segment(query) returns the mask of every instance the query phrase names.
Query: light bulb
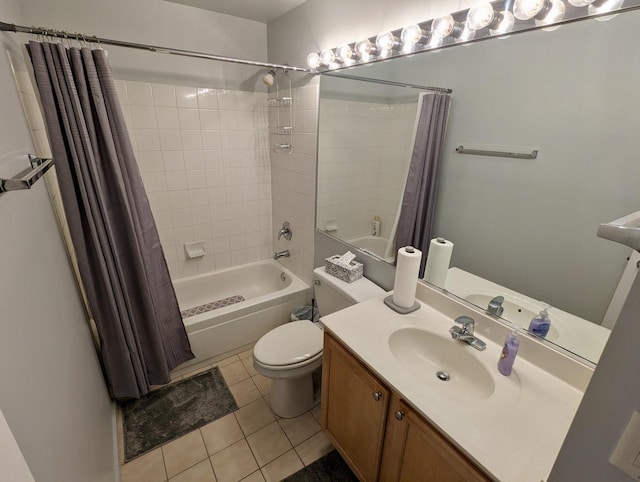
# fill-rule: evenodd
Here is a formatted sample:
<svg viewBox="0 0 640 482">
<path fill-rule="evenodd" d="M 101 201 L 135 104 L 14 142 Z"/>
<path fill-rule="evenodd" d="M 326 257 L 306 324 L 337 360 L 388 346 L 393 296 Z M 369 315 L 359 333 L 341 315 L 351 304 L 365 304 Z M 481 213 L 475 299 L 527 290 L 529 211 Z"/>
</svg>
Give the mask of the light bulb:
<svg viewBox="0 0 640 482">
<path fill-rule="evenodd" d="M 390 31 L 386 31 L 380 33 L 376 38 L 376 45 L 379 50 L 384 51 L 392 51 L 399 43 L 398 39 Z"/>
<path fill-rule="evenodd" d="M 510 11 L 506 10 L 499 13 L 501 19 L 494 28 L 490 28 L 490 35 L 501 35 L 512 31 L 515 23 L 515 19 L 513 15 Z"/>
<path fill-rule="evenodd" d="M 336 49 L 336 58 L 346 64 L 353 62 L 357 58 L 357 54 L 353 50 L 348 44 L 346 44 Z"/>
<path fill-rule="evenodd" d="M 425 31 L 417 24 L 413 24 L 406 27 L 402 30 L 401 35 L 401 39 L 403 46 L 409 50 L 411 50 L 415 45 L 423 43 L 425 41 L 426 37 Z"/>
<path fill-rule="evenodd" d="M 329 66 L 335 62 L 336 58 L 334 53 L 332 49 L 326 49 L 321 52 L 320 57 L 322 64 L 326 66 Z"/>
<path fill-rule="evenodd" d="M 528 20 L 535 17 L 539 14 L 546 8 L 550 8 L 550 5 L 548 4 L 548 0 L 515 0 L 513 8 L 513 12 L 514 16 L 520 20 Z"/>
<path fill-rule="evenodd" d="M 455 26 L 455 20 L 451 15 L 448 15 L 437 18 L 433 21 L 431 30 L 434 35 L 443 38 L 443 39 L 453 33 Z"/>
<path fill-rule="evenodd" d="M 565 14 L 566 8 L 564 2 L 561 0 L 551 0 L 551 7 L 547 13 L 545 14 L 543 18 L 539 19 L 536 18 L 535 22 L 536 26 L 540 26 L 549 25 L 562 20 Z"/>
<path fill-rule="evenodd" d="M 486 3 L 482 3 L 475 6 L 470 9 L 467 15 L 467 25 L 474 30 L 479 30 L 492 24 L 496 18 L 498 16 L 489 2 Z"/>
<path fill-rule="evenodd" d="M 589 15 L 595 15 L 612 11 L 620 8 L 624 2 L 624 0 L 606 0 L 603 2 L 596 2 L 593 4 L 589 5 L 588 10 Z M 611 19 L 614 15 L 609 16 L 599 17 L 595 19 L 598 20 L 605 21 Z"/>
<path fill-rule="evenodd" d="M 307 64 L 310 69 L 314 70 L 318 68 L 321 64 L 321 60 L 319 54 L 315 52 L 311 53 L 307 56 Z"/>
<path fill-rule="evenodd" d="M 368 59 L 371 55 L 375 53 L 375 48 L 369 39 L 359 41 L 356 45 L 356 50 L 360 56 L 364 59 Z"/>
</svg>

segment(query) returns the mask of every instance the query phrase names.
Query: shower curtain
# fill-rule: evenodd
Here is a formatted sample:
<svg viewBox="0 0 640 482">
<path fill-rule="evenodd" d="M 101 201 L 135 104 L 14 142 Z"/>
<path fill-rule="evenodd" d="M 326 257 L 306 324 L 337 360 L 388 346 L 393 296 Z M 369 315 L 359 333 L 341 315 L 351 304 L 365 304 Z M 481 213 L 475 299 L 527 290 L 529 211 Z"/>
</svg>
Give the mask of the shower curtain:
<svg viewBox="0 0 640 482">
<path fill-rule="evenodd" d="M 193 357 L 148 201 L 141 180 L 105 53 L 102 49 L 66 48 L 61 44 L 32 42 L 26 46 L 32 61 L 44 112 L 61 194 L 82 281 L 100 340 L 99 353 L 111 397 L 118 400 L 140 397 L 149 391 L 151 385 L 168 383 L 170 370 Z"/>
<path fill-rule="evenodd" d="M 432 235 L 440 162 L 445 135 L 450 103 L 450 97 L 444 94 L 428 93 L 422 95 L 422 106 L 416 130 L 415 141 L 410 162 L 398 223 L 396 239 L 396 252 L 401 247 L 410 245 L 421 250 L 423 254 L 418 277 L 423 277 L 429 245 Z"/>
</svg>

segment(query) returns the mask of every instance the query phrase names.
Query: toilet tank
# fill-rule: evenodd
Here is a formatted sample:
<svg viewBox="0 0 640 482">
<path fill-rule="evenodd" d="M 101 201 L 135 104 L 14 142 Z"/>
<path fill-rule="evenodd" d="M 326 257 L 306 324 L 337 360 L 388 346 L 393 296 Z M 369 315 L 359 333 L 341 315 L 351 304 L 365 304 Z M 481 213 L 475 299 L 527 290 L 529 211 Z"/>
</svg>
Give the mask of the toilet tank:
<svg viewBox="0 0 640 482">
<path fill-rule="evenodd" d="M 324 266 L 313 270 L 314 288 L 316 301 L 321 316 L 327 315 L 358 303 L 385 293 L 384 290 L 371 281 L 364 277 L 357 280 L 351 283 L 348 283 L 329 274 L 325 271 Z"/>
</svg>

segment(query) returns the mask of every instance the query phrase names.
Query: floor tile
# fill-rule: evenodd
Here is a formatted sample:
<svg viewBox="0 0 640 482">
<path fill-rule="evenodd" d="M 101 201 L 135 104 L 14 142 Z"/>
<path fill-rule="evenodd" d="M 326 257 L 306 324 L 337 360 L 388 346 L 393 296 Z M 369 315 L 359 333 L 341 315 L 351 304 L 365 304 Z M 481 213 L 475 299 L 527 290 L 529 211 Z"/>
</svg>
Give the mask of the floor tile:
<svg viewBox="0 0 640 482">
<path fill-rule="evenodd" d="M 245 351 L 238 354 L 238 355 L 241 360 L 248 359 L 253 359 L 253 348 L 252 348 L 245 350 Z"/>
<path fill-rule="evenodd" d="M 333 447 L 326 435 L 322 432 L 318 432 L 318 433 L 295 447 L 297 453 L 305 466 L 310 464 L 331 451 Z"/>
<path fill-rule="evenodd" d="M 208 364 L 206 365 L 184 373 L 182 379 L 187 379 L 192 377 L 198 374 L 211 370 L 213 366 L 212 364 Z"/>
<path fill-rule="evenodd" d="M 256 385 L 258 389 L 263 396 L 270 394 L 271 388 L 271 381 L 270 379 L 259 374 L 252 376 L 252 379 Z"/>
<path fill-rule="evenodd" d="M 215 366 L 221 367 L 229 365 L 237 362 L 241 359 L 236 355 L 232 355 L 232 356 L 225 358 L 214 363 L 212 364 Z"/>
<path fill-rule="evenodd" d="M 260 467 L 264 466 L 293 448 L 291 443 L 278 423 L 279 422 L 275 422 L 255 432 L 247 437 L 247 441 Z"/>
<path fill-rule="evenodd" d="M 260 469 L 242 480 L 241 482 L 265 482 L 265 480 Z"/>
<path fill-rule="evenodd" d="M 237 361 L 232 363 L 228 365 L 221 366 L 220 370 L 227 384 L 228 385 L 232 385 L 249 378 L 249 374 L 241 361 L 237 360 Z"/>
<path fill-rule="evenodd" d="M 256 471 L 258 466 L 246 441 L 244 439 L 213 455 L 210 459 L 218 482 L 236 482 Z"/>
<path fill-rule="evenodd" d="M 278 482 L 301 469 L 305 467 L 294 450 L 291 450 L 286 453 L 264 467 L 262 468 L 262 472 L 267 482 Z"/>
<path fill-rule="evenodd" d="M 249 378 L 238 383 L 228 386 L 238 406 L 241 407 L 246 405 L 261 398 L 262 396 L 252 379 Z"/>
<path fill-rule="evenodd" d="M 253 357 L 249 358 L 242 358 L 241 356 L 241 361 L 246 369 L 250 376 L 253 376 L 258 374 L 254 367 L 253 362 Z"/>
<path fill-rule="evenodd" d="M 223 449 L 244 438 L 244 435 L 233 413 L 208 424 L 200 429 L 208 454 L 211 455 Z"/>
<path fill-rule="evenodd" d="M 169 482 L 217 482 L 209 459 L 202 460 L 203 461 L 171 478 Z"/>
<path fill-rule="evenodd" d="M 321 413 L 322 415 L 321 405 L 319 404 L 310 411 L 312 412 L 310 412 L 312 415 L 318 422 L 319 424 L 323 423 L 321 421 Z"/>
<path fill-rule="evenodd" d="M 241 408 L 234 413 L 246 437 L 247 436 L 275 421 L 276 419 L 270 408 L 262 398 Z"/>
<path fill-rule="evenodd" d="M 317 420 L 312 416 L 311 412 L 308 412 L 295 418 L 285 419 L 282 418 L 277 421 L 283 429 L 288 438 L 294 446 L 299 444 L 313 435 L 320 431 L 320 426 Z"/>
<path fill-rule="evenodd" d="M 167 478 L 161 450 L 158 448 L 131 461 L 121 467 L 121 482 L 164 482 Z"/>
<path fill-rule="evenodd" d="M 207 458 L 208 456 L 201 434 L 199 430 L 194 431 L 171 442 L 163 446 L 162 450 L 168 477 L 172 477 L 203 460 Z"/>
</svg>

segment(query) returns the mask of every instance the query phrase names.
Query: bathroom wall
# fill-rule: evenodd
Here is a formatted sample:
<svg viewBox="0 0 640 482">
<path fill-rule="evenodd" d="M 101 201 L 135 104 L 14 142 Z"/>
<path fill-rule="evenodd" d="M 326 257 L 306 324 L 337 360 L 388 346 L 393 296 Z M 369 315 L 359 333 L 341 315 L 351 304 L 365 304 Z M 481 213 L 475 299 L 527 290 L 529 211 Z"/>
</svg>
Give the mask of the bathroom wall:
<svg viewBox="0 0 640 482">
<path fill-rule="evenodd" d="M 633 411 L 640 409 L 640 384 L 628 382 L 637 378 L 635 358 L 639 352 L 633 341 L 640 338 L 640 324 L 636 322 L 640 316 L 640 287 L 637 282 L 629 296 L 628 303 L 609 340 L 581 407 L 556 462 L 557 471 L 552 472 L 552 480 L 607 480 L 618 481 L 629 480 L 628 476 L 610 466 L 608 459 Z M 409 23 L 430 18 L 471 6 L 472 1 L 437 1 L 402 0 L 391 2 L 382 0 L 372 1 L 307 0 L 304 4 L 270 23 L 268 27 L 270 60 L 275 62 L 285 60 L 303 65 L 308 53 L 376 34 L 382 30 L 398 28 Z M 322 252 L 316 257 L 321 260 Z M 330 254 L 331 248 L 325 250 Z"/>
<path fill-rule="evenodd" d="M 371 235 L 371 222 L 377 215 L 381 222 L 381 236 L 388 239 L 401 200 L 410 152 L 410 145 L 416 113 L 416 103 L 390 103 L 384 101 L 350 100 L 323 98 L 320 102 L 319 118 L 320 122 L 318 184 L 316 228 L 324 230 L 328 219 L 337 219 L 338 230 L 330 233 L 346 240 Z"/>
<path fill-rule="evenodd" d="M 171 274 L 174 279 L 243 264 L 272 256 L 271 181 L 267 121 L 267 94 L 233 90 L 131 81 L 117 81 L 118 93 L 152 209 Z M 190 260 L 185 252 L 184 243 L 204 241 L 205 255 Z"/>
<path fill-rule="evenodd" d="M 0 259 L 4 274 L 0 279 L 0 302 L 3 314 L 0 326 L 0 409 L 34 479 L 52 481 L 86 480 L 107 482 L 116 479 L 116 464 L 114 412 L 106 390 L 77 287 L 74 280 L 44 182 L 39 182 L 29 191 L 0 194 L 0 222 L 2 226 Z M 31 133 L 38 133 L 39 125 L 27 125 L 7 54 L 9 50 L 18 78 L 25 78 L 19 39 L 13 34 L 0 34 L 0 41 L 0 110 L 4 114 L 0 120 L 0 177 L 13 177 L 28 166 L 25 154 L 36 152 Z M 22 1 L 0 0 L 0 19 L 20 21 Z M 9 467 L 1 464 L 0 480 L 14 480 Z M 35 98 L 21 85 L 26 105 L 34 105 Z M 0 450 L 6 455 L 4 444 Z"/>
<path fill-rule="evenodd" d="M 293 91 L 294 132 L 292 153 L 288 154 L 285 150 L 271 150 L 272 192 L 272 212 L 274 231 L 273 243 L 275 251 L 290 250 L 291 256 L 287 258 L 280 258 L 280 262 L 306 282 L 311 284 L 314 252 L 314 234 L 316 175 L 318 86 L 316 77 L 292 73 Z M 294 235 L 290 241 L 283 238 L 277 241 L 277 233 L 284 221 L 289 221 Z M 274 96 L 275 92 L 270 92 L 270 97 Z"/>
</svg>

